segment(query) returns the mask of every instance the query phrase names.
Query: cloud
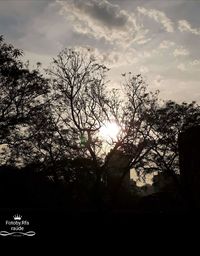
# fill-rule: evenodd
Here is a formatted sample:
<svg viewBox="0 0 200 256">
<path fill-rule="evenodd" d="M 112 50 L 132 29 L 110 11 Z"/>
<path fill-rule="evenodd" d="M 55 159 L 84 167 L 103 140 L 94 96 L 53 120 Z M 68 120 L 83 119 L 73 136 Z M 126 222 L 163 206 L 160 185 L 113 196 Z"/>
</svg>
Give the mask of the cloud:
<svg viewBox="0 0 200 256">
<path fill-rule="evenodd" d="M 138 56 L 142 59 L 147 59 L 152 57 L 153 52 L 151 51 L 140 51 L 138 54 Z"/>
<path fill-rule="evenodd" d="M 180 63 L 177 67 L 178 69 L 182 71 L 186 71 L 186 65 L 184 63 Z"/>
<path fill-rule="evenodd" d="M 142 25 L 137 23 L 136 18 L 133 13 L 131 14 L 122 9 L 117 5 L 111 3 L 105 0 L 100 1 L 96 0 L 88 0 L 84 1 L 78 0 L 69 0 L 67 1 L 57 1 L 62 7 L 61 14 L 65 16 L 68 21 L 70 22 L 74 30 L 78 33 L 87 35 L 88 37 L 92 37 L 98 40 L 103 38 L 107 43 L 112 44 L 118 45 L 126 47 L 131 44 L 138 41 L 141 45 L 150 40 L 145 37 L 149 30 L 144 29 Z"/>
<path fill-rule="evenodd" d="M 186 20 L 179 20 L 178 23 L 178 29 L 182 32 L 191 32 L 191 33 L 196 35 L 200 35 L 200 28 L 192 28 L 191 24 Z"/>
<path fill-rule="evenodd" d="M 155 89 L 156 87 L 156 89 L 161 87 L 162 85 L 163 78 L 160 74 L 156 74 L 152 79 L 152 84 Z"/>
<path fill-rule="evenodd" d="M 157 22 L 158 23 L 162 25 L 167 32 L 174 32 L 173 22 L 167 17 L 165 13 L 155 9 L 147 9 L 143 7 L 137 7 L 137 11 L 142 14 L 149 17 L 150 18 L 151 18 Z"/>
<path fill-rule="evenodd" d="M 161 42 L 159 46 L 160 49 L 167 49 L 175 45 L 175 43 L 171 41 L 169 41 L 165 40 Z"/>
<path fill-rule="evenodd" d="M 191 53 L 189 51 L 182 46 L 180 46 L 174 50 L 173 53 L 173 54 L 175 57 L 180 56 L 187 56 Z"/>
<path fill-rule="evenodd" d="M 199 66 L 200 64 L 200 60 L 196 59 L 190 62 L 191 67 L 192 66 Z"/>
<path fill-rule="evenodd" d="M 139 62 L 139 57 L 138 59 L 137 52 L 133 49 L 127 49 L 124 51 L 119 51 L 113 50 L 111 51 L 107 50 L 102 50 L 95 47 L 92 47 L 88 45 L 89 46 L 75 46 L 76 50 L 77 50 L 84 53 L 84 52 L 88 52 L 88 48 L 89 49 L 91 56 L 98 60 L 101 64 L 101 62 L 103 63 L 110 68 L 117 68 L 123 66 L 129 65 L 131 64 L 135 64 Z"/>
<path fill-rule="evenodd" d="M 194 74 L 195 72 L 199 72 L 200 66 L 200 60 L 195 59 L 185 63 L 180 63 L 177 67 L 178 69 L 182 71 L 186 71 L 191 73 Z"/>
<path fill-rule="evenodd" d="M 137 43 L 138 45 L 142 45 L 147 43 L 148 42 L 152 40 L 151 38 L 144 38 L 146 39 L 138 40 Z"/>
<path fill-rule="evenodd" d="M 88 1 L 72 0 L 74 1 L 62 2 L 66 6 L 69 2 L 74 12 L 77 11 L 80 13 L 91 16 L 93 19 L 98 21 L 106 26 L 119 28 L 125 26 L 128 21 L 129 17 L 127 13 L 125 11 L 121 10 L 120 9 L 118 5 L 114 5 L 105 0 L 101 1 L 91 0 L 93 1 Z"/>
<path fill-rule="evenodd" d="M 139 70 L 141 72 L 139 73 L 145 74 L 143 73 L 148 73 L 149 71 L 149 69 L 145 66 L 141 66 Z"/>
</svg>

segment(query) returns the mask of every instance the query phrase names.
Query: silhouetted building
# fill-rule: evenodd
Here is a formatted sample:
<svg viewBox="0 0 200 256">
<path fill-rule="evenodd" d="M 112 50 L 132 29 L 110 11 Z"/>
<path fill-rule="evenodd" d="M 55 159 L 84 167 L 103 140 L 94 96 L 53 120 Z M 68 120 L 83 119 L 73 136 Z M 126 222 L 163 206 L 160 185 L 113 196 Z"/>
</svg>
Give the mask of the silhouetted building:
<svg viewBox="0 0 200 256">
<path fill-rule="evenodd" d="M 178 190 L 177 185 L 174 180 L 172 176 L 171 176 L 165 172 L 159 172 L 158 174 L 153 177 L 153 183 L 152 185 L 154 193 L 161 192 L 165 192 L 174 193 L 172 194 L 178 193 Z M 179 179 L 178 175 L 177 174 L 177 179 Z"/>
<path fill-rule="evenodd" d="M 115 151 L 111 156 L 109 159 L 108 163 L 107 174 L 107 181 L 109 190 L 113 191 L 120 186 L 120 191 L 126 192 L 130 191 L 130 170 L 128 169 L 128 165 L 130 161 L 130 157 L 122 152 L 120 151 Z M 124 175 L 125 171 L 127 173 Z"/>
<path fill-rule="evenodd" d="M 197 208 L 200 208 L 200 126 L 190 128 L 179 135 L 179 142 L 180 164 L 180 172 L 181 180 L 185 194 L 185 195 L 188 200 L 192 205 L 193 206 Z"/>
</svg>

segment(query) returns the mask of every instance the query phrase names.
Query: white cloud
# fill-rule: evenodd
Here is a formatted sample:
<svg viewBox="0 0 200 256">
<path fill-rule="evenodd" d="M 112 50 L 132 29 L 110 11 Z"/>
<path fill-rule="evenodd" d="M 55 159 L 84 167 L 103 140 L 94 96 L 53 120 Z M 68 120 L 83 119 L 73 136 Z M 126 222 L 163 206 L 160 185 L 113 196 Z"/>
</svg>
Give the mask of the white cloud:
<svg viewBox="0 0 200 256">
<path fill-rule="evenodd" d="M 153 51 L 142 51 L 138 53 L 138 56 L 142 59 L 146 59 L 151 58 L 153 53 L 151 52 Z"/>
<path fill-rule="evenodd" d="M 178 29 L 182 32 L 191 32 L 191 33 L 196 35 L 200 35 L 200 28 L 192 28 L 191 24 L 186 20 L 179 20 L 178 23 Z"/>
<path fill-rule="evenodd" d="M 162 83 L 163 77 L 162 76 L 158 74 L 159 75 L 156 75 L 153 81 L 153 85 L 156 87 L 160 87 L 161 83 Z"/>
<path fill-rule="evenodd" d="M 184 63 L 180 63 L 177 67 L 178 69 L 182 71 L 186 71 L 186 65 Z"/>
<path fill-rule="evenodd" d="M 173 51 L 173 54 L 175 57 L 180 56 L 187 56 L 191 53 L 189 51 L 182 46 L 181 46 L 177 48 Z"/>
<path fill-rule="evenodd" d="M 146 38 L 146 39 L 139 40 L 138 39 L 137 44 L 141 45 L 145 44 L 153 39 L 149 38 Z"/>
<path fill-rule="evenodd" d="M 85 51 L 87 52 L 89 48 L 91 56 L 95 56 L 93 57 L 99 60 L 98 61 L 102 62 L 110 68 L 116 68 L 114 67 L 124 66 L 132 64 L 136 64 L 139 60 L 137 53 L 134 49 L 130 49 L 125 51 L 118 51 L 114 50 L 112 51 L 108 51 L 100 50 L 100 49 L 88 46 L 83 47 L 79 46 L 80 47 L 76 46 L 76 50 L 79 50 L 83 52 Z"/>
<path fill-rule="evenodd" d="M 103 38 L 105 40 L 110 44 L 113 44 L 126 47 L 130 45 L 135 42 L 144 43 L 148 41 L 146 37 L 148 30 L 143 28 L 143 26 L 138 24 L 134 15 L 135 14 L 130 14 L 123 10 L 117 5 L 112 4 L 105 0 L 100 1 L 96 0 L 88 0 L 84 1 L 78 0 L 70 0 L 66 1 L 57 1 L 62 7 L 61 14 L 65 16 L 66 18 L 71 24 L 74 30 L 75 31 L 80 34 L 84 34 L 98 40 Z"/>
<path fill-rule="evenodd" d="M 138 12 L 155 20 L 156 22 L 161 24 L 167 32 L 174 32 L 173 22 L 167 17 L 165 13 L 155 9 L 147 9 L 143 7 L 137 7 Z"/>
<path fill-rule="evenodd" d="M 192 60 L 184 63 L 180 63 L 177 67 L 178 69 L 182 71 L 186 71 L 194 75 L 194 77 L 196 77 L 195 73 L 198 72 L 199 72 L 200 66 L 200 60 L 194 59 L 196 60 Z"/>
<path fill-rule="evenodd" d="M 149 69 L 145 66 L 141 66 L 139 70 L 142 74 L 150 72 L 149 71 Z"/>
<path fill-rule="evenodd" d="M 196 66 L 200 65 L 200 60 L 194 59 L 196 60 L 191 61 L 190 64 L 192 66 Z"/>
<path fill-rule="evenodd" d="M 161 42 L 159 46 L 159 48 L 163 49 L 167 49 L 175 45 L 175 43 L 171 41 L 170 41 L 165 40 Z"/>
</svg>

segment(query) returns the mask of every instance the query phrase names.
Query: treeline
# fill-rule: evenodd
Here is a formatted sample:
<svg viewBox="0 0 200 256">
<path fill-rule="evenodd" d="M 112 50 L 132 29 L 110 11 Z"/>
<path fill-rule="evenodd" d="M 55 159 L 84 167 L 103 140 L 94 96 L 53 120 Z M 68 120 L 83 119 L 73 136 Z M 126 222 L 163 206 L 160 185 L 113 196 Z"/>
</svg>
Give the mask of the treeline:
<svg viewBox="0 0 200 256">
<path fill-rule="evenodd" d="M 200 125 L 200 106 L 194 102 L 178 104 L 172 101 L 167 101 L 161 105 L 159 99 L 159 92 L 150 92 L 141 74 L 134 75 L 130 72 L 122 75 L 123 83 L 123 94 L 117 89 L 109 90 L 109 83 L 106 79 L 106 75 L 109 69 L 95 58 L 89 50 L 78 51 L 74 49 L 64 49 L 52 62 L 51 68 L 46 70 L 46 76 L 42 74 L 39 62 L 36 69 L 31 70 L 27 64 L 21 60 L 22 51 L 5 42 L 0 36 L 0 139 L 1 165 L 34 170 L 34 172 L 41 173 L 55 184 L 63 184 L 67 195 L 78 198 L 84 197 L 84 202 L 102 202 L 102 199 L 114 200 L 123 187 L 123 180 L 133 167 L 140 178 L 144 178 L 147 173 L 163 173 L 169 175 L 178 186 L 179 180 L 178 135 L 189 127 Z M 114 122 L 121 128 L 117 138 L 106 141 L 100 135 L 100 128 L 108 122 Z M 117 182 L 109 183 L 109 176 L 113 171 L 113 163 L 119 155 L 126 158 L 121 167 L 121 176 L 117 178 Z M 110 151 L 106 150 L 106 144 Z M 77 192 L 71 194 L 72 190 Z"/>
</svg>

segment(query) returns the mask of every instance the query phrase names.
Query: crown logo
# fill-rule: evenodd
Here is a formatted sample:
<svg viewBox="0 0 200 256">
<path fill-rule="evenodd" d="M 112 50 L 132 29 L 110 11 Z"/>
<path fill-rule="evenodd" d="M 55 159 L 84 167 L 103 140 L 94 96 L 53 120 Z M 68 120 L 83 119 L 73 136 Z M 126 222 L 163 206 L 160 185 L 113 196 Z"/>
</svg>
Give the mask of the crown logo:
<svg viewBox="0 0 200 256">
<path fill-rule="evenodd" d="M 14 220 L 21 220 L 22 216 L 17 214 L 13 216 Z"/>
</svg>

